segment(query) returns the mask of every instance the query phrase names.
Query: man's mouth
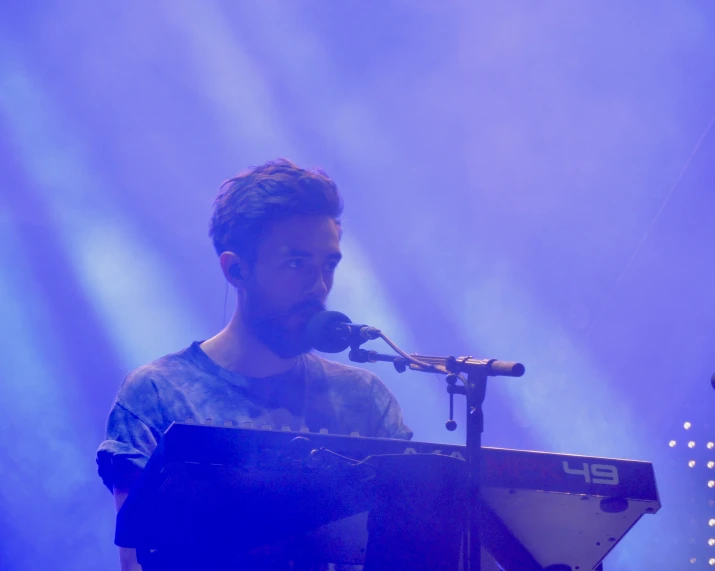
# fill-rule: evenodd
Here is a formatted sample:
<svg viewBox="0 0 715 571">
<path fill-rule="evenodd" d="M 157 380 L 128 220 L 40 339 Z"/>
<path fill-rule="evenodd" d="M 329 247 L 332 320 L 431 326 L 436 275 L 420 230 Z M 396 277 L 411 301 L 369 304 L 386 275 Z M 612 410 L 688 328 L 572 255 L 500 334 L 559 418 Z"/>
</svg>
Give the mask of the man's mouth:
<svg viewBox="0 0 715 571">
<path fill-rule="evenodd" d="M 314 316 L 318 313 L 325 310 L 322 304 L 314 303 L 309 304 L 303 304 L 300 306 L 293 309 L 290 316 L 291 320 L 300 322 L 301 326 L 305 324 Z"/>
<path fill-rule="evenodd" d="M 302 303 L 294 307 L 294 312 L 302 314 L 306 314 L 313 315 L 317 313 L 325 310 L 324 305 L 319 302 L 315 301 L 316 302 L 308 302 Z"/>
</svg>

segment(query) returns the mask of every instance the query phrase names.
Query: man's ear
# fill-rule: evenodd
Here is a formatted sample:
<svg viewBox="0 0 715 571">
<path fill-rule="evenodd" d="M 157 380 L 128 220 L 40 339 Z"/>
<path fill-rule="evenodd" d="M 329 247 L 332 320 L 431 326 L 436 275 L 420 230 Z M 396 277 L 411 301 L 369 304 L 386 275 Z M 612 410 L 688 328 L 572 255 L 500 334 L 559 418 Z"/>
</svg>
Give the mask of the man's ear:
<svg viewBox="0 0 715 571">
<path fill-rule="evenodd" d="M 239 288 L 243 287 L 249 274 L 249 266 L 245 260 L 233 252 L 229 251 L 224 251 L 219 257 L 220 265 L 225 278 L 230 283 L 235 287 Z"/>
</svg>

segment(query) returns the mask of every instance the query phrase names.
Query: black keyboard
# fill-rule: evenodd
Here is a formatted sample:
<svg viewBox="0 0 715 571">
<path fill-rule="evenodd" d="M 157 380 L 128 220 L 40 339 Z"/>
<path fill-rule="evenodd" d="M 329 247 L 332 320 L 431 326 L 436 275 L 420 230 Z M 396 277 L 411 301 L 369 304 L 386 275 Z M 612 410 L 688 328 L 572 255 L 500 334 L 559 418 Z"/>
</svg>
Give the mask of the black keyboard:
<svg viewBox="0 0 715 571">
<path fill-rule="evenodd" d="M 493 487 L 563 493 L 627 499 L 652 503 L 653 511 L 660 506 L 653 468 L 649 462 L 483 447 L 482 458 L 481 485 L 485 488 Z M 219 463 L 240 466 L 249 462 L 268 461 L 268 457 L 293 449 L 292 442 L 297 438 L 307 438 L 314 449 L 325 449 L 356 460 L 361 460 L 371 455 L 394 454 L 439 454 L 465 459 L 465 446 L 321 433 L 303 433 L 180 423 L 173 423 L 165 434 L 165 459 L 172 461 Z"/>
<path fill-rule="evenodd" d="M 483 447 L 481 453 L 480 513 L 483 517 L 479 533 L 484 547 L 504 570 L 572 569 L 593 570 L 643 515 L 657 512 L 660 505 L 652 464 L 647 462 Z M 257 521 L 257 512 L 242 516 L 245 496 L 268 491 L 281 497 L 281 467 L 316 462 L 348 467 L 371 456 L 422 454 L 449 456 L 463 460 L 466 453 L 464 446 L 354 436 L 230 427 L 176 422 L 168 428 L 158 449 L 149 461 L 139 491 L 132 491 L 117 520 L 117 545 L 135 546 L 138 534 L 154 532 L 148 528 L 137 532 L 138 523 L 161 512 L 164 527 L 182 518 L 191 520 L 176 504 L 188 501 L 203 510 L 201 517 L 217 512 L 225 504 L 237 517 Z M 366 517 L 351 516 L 351 523 L 340 531 L 339 523 L 326 526 L 327 550 L 340 546 L 327 560 L 348 563 L 360 563 L 367 543 Z M 308 485 L 307 480 L 292 480 L 285 486 Z M 307 495 L 321 489 L 313 484 L 313 488 L 305 488 Z M 281 513 L 277 503 L 265 510 Z M 207 496 L 214 504 L 205 504 Z"/>
</svg>

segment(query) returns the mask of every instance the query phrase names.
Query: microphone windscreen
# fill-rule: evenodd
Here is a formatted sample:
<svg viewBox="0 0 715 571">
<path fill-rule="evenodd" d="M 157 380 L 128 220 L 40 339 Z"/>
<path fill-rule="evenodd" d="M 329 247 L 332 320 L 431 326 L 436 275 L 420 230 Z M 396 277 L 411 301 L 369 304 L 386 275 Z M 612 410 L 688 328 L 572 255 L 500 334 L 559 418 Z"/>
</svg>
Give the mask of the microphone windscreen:
<svg viewBox="0 0 715 571">
<path fill-rule="evenodd" d="M 335 311 L 321 311 L 311 318 L 306 327 L 306 333 L 307 339 L 311 346 L 318 351 L 330 353 L 338 353 L 343 351 L 349 347 L 350 343 L 349 331 L 345 328 L 341 328 L 339 325 L 352 322 L 345 314 Z"/>
</svg>

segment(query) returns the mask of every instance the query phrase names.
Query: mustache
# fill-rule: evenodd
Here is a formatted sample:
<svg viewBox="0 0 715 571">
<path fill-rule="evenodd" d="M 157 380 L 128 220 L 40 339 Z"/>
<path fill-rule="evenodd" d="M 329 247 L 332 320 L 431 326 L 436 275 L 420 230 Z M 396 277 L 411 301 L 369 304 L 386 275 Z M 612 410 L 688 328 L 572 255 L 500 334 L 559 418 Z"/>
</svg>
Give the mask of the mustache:
<svg viewBox="0 0 715 571">
<path fill-rule="evenodd" d="M 325 311 L 326 309 L 325 304 L 318 300 L 306 300 L 292 306 L 288 313 L 292 314 L 299 313 L 304 311 L 311 310 L 318 312 Z"/>
</svg>

